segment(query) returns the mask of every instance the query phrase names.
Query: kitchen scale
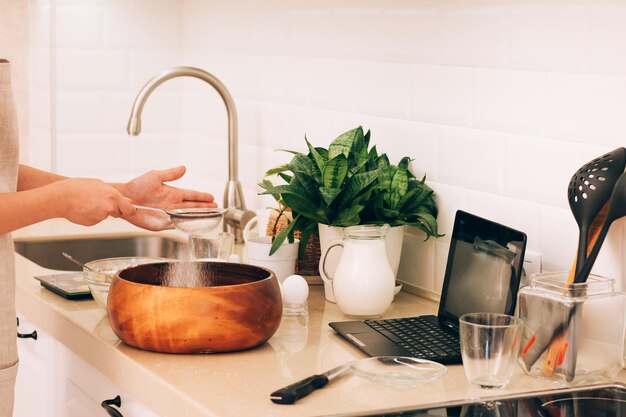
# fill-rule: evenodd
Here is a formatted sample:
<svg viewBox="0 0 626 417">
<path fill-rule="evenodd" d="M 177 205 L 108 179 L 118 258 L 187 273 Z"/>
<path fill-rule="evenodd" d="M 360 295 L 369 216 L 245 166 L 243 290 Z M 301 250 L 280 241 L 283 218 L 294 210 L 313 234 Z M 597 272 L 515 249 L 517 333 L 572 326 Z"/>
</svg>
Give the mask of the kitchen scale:
<svg viewBox="0 0 626 417">
<path fill-rule="evenodd" d="M 608 385 L 601 385 L 534 392 L 506 396 L 486 398 L 479 402 L 462 401 L 439 404 L 432 404 L 418 407 L 383 410 L 371 412 L 335 415 L 339 417 L 375 416 L 384 417 L 514 417 L 626 417 L 626 385 L 617 383 Z"/>
</svg>

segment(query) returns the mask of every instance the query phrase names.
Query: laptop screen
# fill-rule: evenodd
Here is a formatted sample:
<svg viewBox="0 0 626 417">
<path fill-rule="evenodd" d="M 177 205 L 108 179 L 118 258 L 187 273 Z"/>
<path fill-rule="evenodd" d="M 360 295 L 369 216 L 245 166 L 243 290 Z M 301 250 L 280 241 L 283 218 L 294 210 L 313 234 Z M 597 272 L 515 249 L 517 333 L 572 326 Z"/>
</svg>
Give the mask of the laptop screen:
<svg viewBox="0 0 626 417">
<path fill-rule="evenodd" d="M 457 212 L 453 229 L 439 308 L 439 318 L 457 324 L 461 315 L 473 312 L 490 312 L 514 314 L 517 292 L 519 287 L 527 236 L 522 232 L 460 210 Z"/>
</svg>

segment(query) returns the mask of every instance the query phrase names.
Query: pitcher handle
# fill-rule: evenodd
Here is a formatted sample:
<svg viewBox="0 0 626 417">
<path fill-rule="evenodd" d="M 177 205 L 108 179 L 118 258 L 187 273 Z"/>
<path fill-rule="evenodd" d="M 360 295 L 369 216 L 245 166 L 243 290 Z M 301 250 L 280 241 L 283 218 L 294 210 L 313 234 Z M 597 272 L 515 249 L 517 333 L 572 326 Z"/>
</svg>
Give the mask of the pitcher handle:
<svg viewBox="0 0 626 417">
<path fill-rule="evenodd" d="M 329 246 L 321 258 L 320 261 L 321 268 L 320 269 L 320 275 L 324 282 L 331 284 L 334 277 L 330 277 L 326 271 L 326 262 L 327 256 L 331 250 L 335 247 L 339 246 L 343 247 L 343 238 L 338 238 L 330 241 Z"/>
<path fill-rule="evenodd" d="M 244 242 L 248 241 L 250 237 L 256 236 L 252 234 L 252 230 L 258 228 L 258 219 L 257 217 L 253 217 L 250 221 L 248 221 L 244 227 L 242 234 L 243 236 Z M 256 235 L 261 235 L 260 234 L 260 231 L 259 233 L 258 229 Z"/>
</svg>

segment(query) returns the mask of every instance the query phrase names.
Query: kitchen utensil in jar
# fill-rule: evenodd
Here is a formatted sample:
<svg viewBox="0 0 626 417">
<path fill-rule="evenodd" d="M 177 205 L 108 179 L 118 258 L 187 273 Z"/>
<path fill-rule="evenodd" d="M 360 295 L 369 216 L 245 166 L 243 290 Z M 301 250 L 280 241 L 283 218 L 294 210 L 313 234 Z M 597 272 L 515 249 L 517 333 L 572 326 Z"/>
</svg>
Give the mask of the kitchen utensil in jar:
<svg viewBox="0 0 626 417">
<path fill-rule="evenodd" d="M 610 200 L 607 215 L 597 240 L 582 268 L 576 275 L 574 282 L 579 283 L 586 282 L 610 227 L 614 221 L 622 217 L 626 216 L 626 174 L 622 174 L 615 185 Z"/>
<path fill-rule="evenodd" d="M 576 262 L 576 273 L 580 272 L 587 257 L 587 252 L 589 229 L 593 221 L 610 198 L 615 184 L 622 174 L 626 165 L 626 151 L 625 147 L 620 147 L 583 165 L 571 178 L 568 188 L 568 199 L 571 210 L 579 227 L 579 238 Z"/>
<path fill-rule="evenodd" d="M 572 284 L 576 275 L 580 272 L 589 253 L 596 242 L 607 214 L 609 200 L 616 182 L 622 174 L 626 165 L 626 150 L 623 146 L 592 160 L 583 166 L 572 176 L 568 188 L 568 201 L 572 212 L 579 227 L 579 240 L 576 258 L 568 276 L 567 285 Z M 571 331 L 567 334 L 562 334 L 550 343 L 544 366 L 544 372 L 549 374 L 555 372 L 556 364 L 565 348 L 576 349 L 575 331 Z M 575 369 L 575 354 L 569 354 L 568 359 L 569 363 L 564 367 Z M 575 325 L 570 329 L 577 329 Z"/>
<path fill-rule="evenodd" d="M 308 395 L 314 391 L 327 385 L 341 376 L 351 372 L 360 377 L 389 386 L 413 386 L 432 381 L 441 377 L 447 373 L 446 367 L 436 362 L 412 357 L 392 356 L 378 356 L 351 361 L 340 365 L 324 373 L 313 375 L 274 392 L 270 395 L 270 399 L 276 404 L 292 404 L 296 401 Z"/>
<path fill-rule="evenodd" d="M 321 260 L 323 275 L 332 282 L 332 286 L 337 305 L 347 315 L 353 317 L 380 317 L 387 309 L 394 299 L 395 276 L 387 256 L 385 238 L 389 225 L 360 225 L 344 228 L 344 238 L 331 241 Z M 330 251 L 337 246 L 344 247 L 334 276 L 329 276 L 325 269 L 325 262 Z"/>
<path fill-rule="evenodd" d="M 227 210 L 222 208 L 183 208 L 168 210 L 164 210 L 157 208 L 145 206 L 135 205 L 136 209 L 146 210 L 168 215 L 176 228 L 182 232 L 194 234 L 203 234 L 211 231 L 218 226 Z"/>
<path fill-rule="evenodd" d="M 612 223 L 617 219 L 626 216 L 626 176 L 623 172 L 614 186 L 609 202 L 606 218 L 593 247 L 581 269 L 575 276 L 574 283 L 585 283 L 593 267 L 605 238 Z M 563 329 L 570 328 L 567 338 L 570 349 L 575 350 L 569 356 L 569 362 L 565 364 L 564 368 L 568 371 L 568 377 L 571 381 L 575 376 L 573 370 L 577 367 L 575 362 L 577 356 L 575 352 L 577 348 L 578 330 L 575 319 L 578 313 L 578 307 L 574 305 L 571 309 L 566 319 L 563 323 L 557 323 L 554 327 L 549 340 L 537 338 L 534 342 L 536 344 L 535 349 L 541 353 L 551 344 L 563 337 Z M 545 369 L 549 372 L 554 369 L 554 365 L 549 364 Z M 556 362 L 552 355 L 548 355 L 549 362 Z M 555 347 L 553 351 L 560 351 L 560 348 Z M 573 319 L 574 322 L 572 326 L 569 325 Z"/>
</svg>

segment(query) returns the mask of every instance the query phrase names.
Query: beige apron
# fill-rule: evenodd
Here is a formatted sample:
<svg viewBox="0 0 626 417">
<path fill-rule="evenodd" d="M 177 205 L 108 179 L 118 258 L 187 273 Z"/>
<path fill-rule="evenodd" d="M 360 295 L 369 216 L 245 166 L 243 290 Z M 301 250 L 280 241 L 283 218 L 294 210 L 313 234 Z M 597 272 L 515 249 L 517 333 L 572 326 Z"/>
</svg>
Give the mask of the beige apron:
<svg viewBox="0 0 626 417">
<path fill-rule="evenodd" d="M 14 388 L 17 369 L 17 361 L 15 295 L 14 247 L 11 234 L 0 235 L 0 417 L 12 417 L 14 397 Z M 0 59 L 0 193 L 15 192 L 17 184 L 18 156 L 18 133 L 17 120 L 11 88 L 10 65 L 6 60 Z"/>
</svg>

